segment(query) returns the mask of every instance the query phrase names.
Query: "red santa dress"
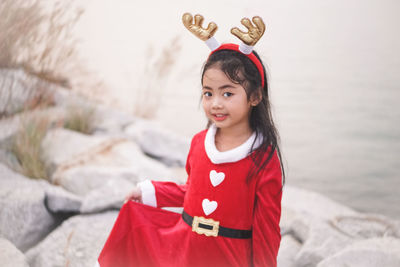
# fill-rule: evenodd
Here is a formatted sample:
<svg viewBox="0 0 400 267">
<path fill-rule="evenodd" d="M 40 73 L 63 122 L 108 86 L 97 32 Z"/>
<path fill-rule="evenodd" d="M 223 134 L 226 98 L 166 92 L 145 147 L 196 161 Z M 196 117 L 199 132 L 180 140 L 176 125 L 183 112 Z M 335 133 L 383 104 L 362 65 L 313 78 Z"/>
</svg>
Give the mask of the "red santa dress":
<svg viewBox="0 0 400 267">
<path fill-rule="evenodd" d="M 221 152 L 216 149 L 214 139 L 217 127 L 211 126 L 208 130 L 202 131 L 193 137 L 185 168 L 188 174 L 187 184 L 181 185 L 171 182 L 145 181 L 141 183 L 143 205 L 129 200 L 121 209 L 119 215 L 98 259 L 99 267 L 113 267 L 194 266 L 231 266 L 276 266 L 276 260 L 281 238 L 279 225 L 281 210 L 282 176 L 279 159 L 276 152 L 267 165 L 256 177 L 252 177 L 250 181 L 246 181 L 248 172 L 255 167 L 248 153 L 255 139 L 255 133 L 243 144 L 229 151 Z M 192 218 L 195 222 L 186 222 L 181 214 L 161 209 L 161 207 L 183 207 L 185 219 Z M 231 237 L 221 236 L 222 228 L 228 228 L 228 232 L 244 232 L 246 237 Z"/>
</svg>

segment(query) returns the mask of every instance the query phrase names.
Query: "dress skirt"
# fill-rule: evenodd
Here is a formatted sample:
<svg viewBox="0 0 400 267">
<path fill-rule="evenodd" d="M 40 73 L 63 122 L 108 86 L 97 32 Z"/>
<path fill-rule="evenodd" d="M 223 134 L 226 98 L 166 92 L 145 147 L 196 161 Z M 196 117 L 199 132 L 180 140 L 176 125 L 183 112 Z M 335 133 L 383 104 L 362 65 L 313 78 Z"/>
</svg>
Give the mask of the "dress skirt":
<svg viewBox="0 0 400 267">
<path fill-rule="evenodd" d="M 100 267 L 152 267 L 161 266 L 166 267 L 195 266 L 251 266 L 251 239 L 240 239 L 221 237 L 210 237 L 193 232 L 190 226 L 184 222 L 180 214 L 162 209 L 156 208 L 132 201 L 128 201 L 121 209 L 117 219 L 100 255 L 98 260 Z"/>
</svg>

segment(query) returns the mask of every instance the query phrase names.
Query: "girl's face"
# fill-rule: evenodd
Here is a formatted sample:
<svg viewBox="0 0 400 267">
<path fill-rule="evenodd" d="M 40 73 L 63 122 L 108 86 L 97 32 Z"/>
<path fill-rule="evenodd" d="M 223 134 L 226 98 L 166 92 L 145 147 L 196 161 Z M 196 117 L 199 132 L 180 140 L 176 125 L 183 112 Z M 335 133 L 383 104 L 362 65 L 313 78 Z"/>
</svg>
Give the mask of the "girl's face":
<svg viewBox="0 0 400 267">
<path fill-rule="evenodd" d="M 215 67 L 211 67 L 205 71 L 202 82 L 203 86 L 202 91 L 202 105 L 206 115 L 210 121 L 211 121 L 219 128 L 223 130 L 234 130 L 240 132 L 250 130 L 249 119 L 252 102 L 248 100 L 247 94 L 242 85 L 232 82 L 225 73 L 216 66 Z"/>
</svg>

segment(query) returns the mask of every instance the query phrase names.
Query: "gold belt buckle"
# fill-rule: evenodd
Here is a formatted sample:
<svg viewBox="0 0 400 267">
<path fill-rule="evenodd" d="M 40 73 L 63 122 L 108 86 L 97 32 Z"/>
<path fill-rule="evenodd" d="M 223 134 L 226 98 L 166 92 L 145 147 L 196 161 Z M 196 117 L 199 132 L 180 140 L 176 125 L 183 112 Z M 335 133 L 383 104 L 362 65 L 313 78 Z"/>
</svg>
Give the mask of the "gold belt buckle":
<svg viewBox="0 0 400 267">
<path fill-rule="evenodd" d="M 212 219 L 207 219 L 203 217 L 194 216 L 193 219 L 192 227 L 192 231 L 193 231 L 199 234 L 203 234 L 207 236 L 212 236 L 216 237 L 218 236 L 219 226 L 219 221 L 215 221 Z M 208 226 L 212 226 L 212 229 L 208 229 L 200 227 L 199 228 L 199 224 L 202 224 Z"/>
</svg>

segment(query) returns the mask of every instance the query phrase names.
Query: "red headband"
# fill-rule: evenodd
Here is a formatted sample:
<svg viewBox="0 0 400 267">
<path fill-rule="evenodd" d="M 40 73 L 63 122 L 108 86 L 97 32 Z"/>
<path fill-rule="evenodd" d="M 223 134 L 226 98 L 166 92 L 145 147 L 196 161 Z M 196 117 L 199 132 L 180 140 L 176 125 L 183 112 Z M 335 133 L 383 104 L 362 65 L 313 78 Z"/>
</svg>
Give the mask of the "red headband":
<svg viewBox="0 0 400 267">
<path fill-rule="evenodd" d="M 261 84 L 264 89 L 264 72 L 263 67 L 259 59 L 255 56 L 253 52 L 252 52 L 249 54 L 245 54 L 239 50 L 239 45 L 230 43 L 227 44 L 224 44 L 220 45 L 217 49 L 213 50 L 210 54 L 211 55 L 215 52 L 221 50 L 231 50 L 236 51 L 246 56 L 254 63 L 258 70 L 261 77 Z"/>
</svg>

